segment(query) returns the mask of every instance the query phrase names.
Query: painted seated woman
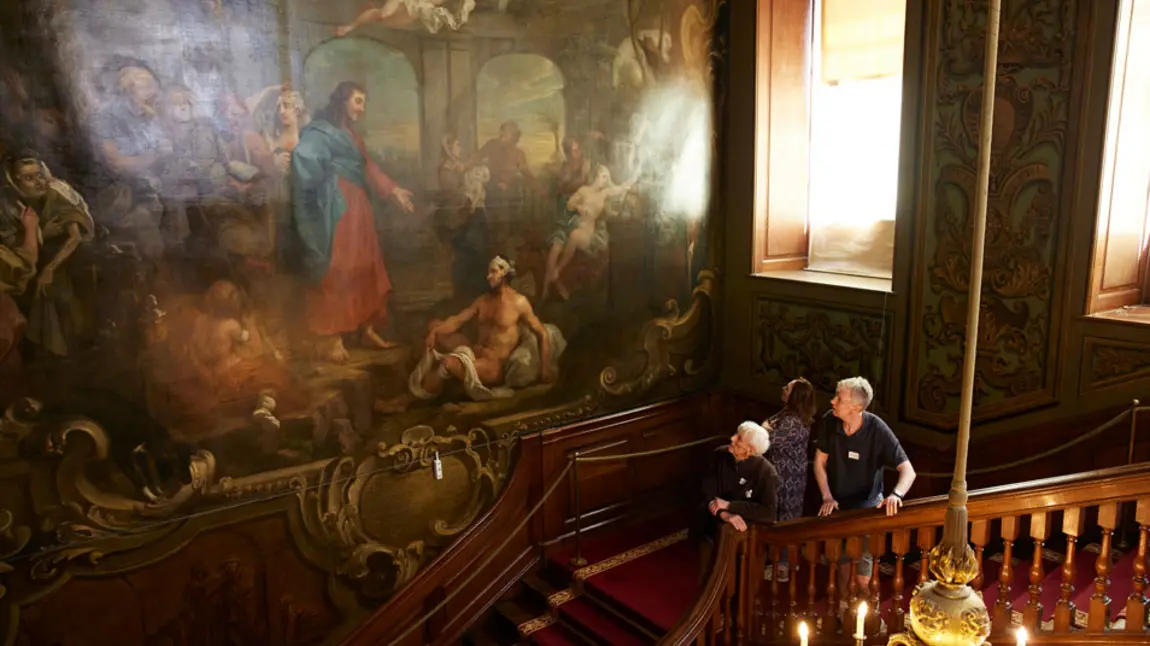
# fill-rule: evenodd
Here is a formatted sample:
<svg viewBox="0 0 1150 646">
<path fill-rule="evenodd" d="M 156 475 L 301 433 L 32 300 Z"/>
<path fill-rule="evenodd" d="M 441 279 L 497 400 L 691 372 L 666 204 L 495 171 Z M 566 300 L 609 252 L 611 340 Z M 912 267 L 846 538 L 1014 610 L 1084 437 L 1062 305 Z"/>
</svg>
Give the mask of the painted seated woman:
<svg viewBox="0 0 1150 646">
<path fill-rule="evenodd" d="M 542 298 L 546 299 L 553 288 L 565 301 L 571 294 L 562 280 L 562 273 L 579 252 L 592 257 L 602 256 L 608 250 L 608 236 L 605 219 L 617 211 L 617 201 L 630 192 L 635 185 L 635 179 L 620 185 L 613 185 L 609 169 L 601 165 L 596 168 L 591 180 L 572 195 L 566 205 L 565 222 L 552 234 Z"/>
</svg>

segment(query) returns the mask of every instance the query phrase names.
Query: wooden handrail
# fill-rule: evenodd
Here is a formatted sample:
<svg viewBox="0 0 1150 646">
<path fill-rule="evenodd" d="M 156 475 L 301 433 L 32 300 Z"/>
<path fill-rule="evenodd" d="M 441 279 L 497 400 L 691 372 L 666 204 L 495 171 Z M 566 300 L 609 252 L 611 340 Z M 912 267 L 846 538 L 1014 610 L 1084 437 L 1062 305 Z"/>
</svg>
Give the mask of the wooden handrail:
<svg viewBox="0 0 1150 646">
<path fill-rule="evenodd" d="M 726 623 L 737 619 L 738 626 L 722 625 L 749 643 L 777 643 L 776 624 L 763 624 L 758 608 L 767 592 L 760 587 L 768 545 L 772 562 L 777 561 L 779 548 L 787 545 L 801 553 L 813 546 L 817 560 L 820 545 L 868 537 L 896 537 L 891 550 L 901 557 L 906 554 L 910 532 L 919 532 L 918 546 L 924 549 L 933 541 L 922 542 L 922 532 L 930 528 L 929 538 L 944 521 L 948 498 L 939 496 L 908 502 L 896 517 L 887 517 L 878 510 L 860 510 L 837 514 L 829 518 L 805 518 L 774 524 L 755 524 L 743 535 L 724 524 L 713 568 L 695 605 L 659 644 L 665 646 L 678 646 L 690 643 L 719 643 L 712 639 L 716 618 L 725 614 Z M 1137 517 L 1142 529 L 1143 554 L 1150 530 L 1150 462 L 981 489 L 971 493 L 968 503 L 969 519 L 987 528 L 992 520 L 1030 516 L 1047 519 L 1049 513 L 1066 510 L 1067 518 L 1080 518 L 1086 508 L 1096 507 L 1103 511 L 1098 522 L 1103 530 L 1102 553 L 1108 553 L 1110 536 L 1117 527 L 1117 503 L 1137 500 Z M 1137 627 L 1120 634 L 1096 630 L 1072 633 L 1079 643 L 1130 643 L 1147 635 Z M 1044 525 L 1032 526 L 1033 536 L 1018 536 L 1016 523 L 1006 541 L 1033 542 L 1040 546 L 1046 535 Z M 1066 627 L 1034 634 L 1034 643 L 1064 643 Z M 1103 616 L 1111 601 L 1103 594 L 1091 601 L 1090 620 Z M 1098 576 L 1090 586 L 1109 586 L 1109 561 L 1099 561 Z M 980 561 L 990 533 L 985 528 L 976 540 Z M 879 589 L 875 583 L 861 594 L 878 602 Z M 1072 529 L 1077 521 L 1061 520 L 1076 539 L 1082 531 Z M 1032 601 L 1042 590 L 1031 579 L 1030 591 Z M 1116 604 L 1144 608 L 1133 600 L 1117 599 Z M 738 581 L 737 599 L 730 599 L 734 581 Z M 903 583 L 896 583 L 895 595 L 902 595 Z M 770 634 L 753 634 L 768 625 Z M 876 560 L 884 551 L 881 540 Z M 797 593 L 792 580 L 790 595 Z M 903 620 L 896 614 L 897 628 Z M 1026 612 L 1034 610 L 1028 602 Z"/>
<path fill-rule="evenodd" d="M 713 565 L 703 586 L 699 600 L 683 618 L 658 642 L 659 646 L 676 646 L 695 643 L 701 634 L 709 628 L 716 609 L 722 601 L 724 591 L 729 589 L 730 581 L 737 573 L 739 549 L 746 541 L 748 533 L 735 531 L 730 525 L 724 524 L 720 529 L 719 536 L 714 553 Z M 734 621 L 734 617 L 727 617 L 725 621 Z"/>
<path fill-rule="evenodd" d="M 968 504 L 969 520 L 984 520 L 1041 509 L 1052 510 L 1101 504 L 1119 497 L 1134 498 L 1150 495 L 1150 462 L 986 488 L 971 492 Z M 898 516 L 888 518 L 880 510 L 859 510 L 839 513 L 829 518 L 802 518 L 769 525 L 755 525 L 755 531 L 761 536 L 772 542 L 824 540 L 851 535 L 863 535 L 873 530 L 894 531 L 941 523 L 947 504 L 946 495 L 907 501 Z"/>
</svg>

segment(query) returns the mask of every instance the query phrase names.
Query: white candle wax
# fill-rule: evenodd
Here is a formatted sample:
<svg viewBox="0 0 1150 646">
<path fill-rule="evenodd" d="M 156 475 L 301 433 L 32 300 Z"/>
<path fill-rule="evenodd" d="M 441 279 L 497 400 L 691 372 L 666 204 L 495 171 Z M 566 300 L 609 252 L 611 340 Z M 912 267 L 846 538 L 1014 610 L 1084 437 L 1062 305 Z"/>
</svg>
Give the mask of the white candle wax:
<svg viewBox="0 0 1150 646">
<path fill-rule="evenodd" d="M 808 646 L 808 637 L 809 633 L 807 624 L 803 621 L 799 626 L 800 646 Z"/>
<path fill-rule="evenodd" d="M 1027 631 L 1023 628 L 1019 628 L 1016 633 L 1017 642 L 1017 646 L 1026 646 L 1028 637 Z"/>
<path fill-rule="evenodd" d="M 858 609 L 855 635 L 865 635 L 864 628 L 864 624 L 867 611 L 867 605 L 865 601 L 860 603 Z"/>
</svg>

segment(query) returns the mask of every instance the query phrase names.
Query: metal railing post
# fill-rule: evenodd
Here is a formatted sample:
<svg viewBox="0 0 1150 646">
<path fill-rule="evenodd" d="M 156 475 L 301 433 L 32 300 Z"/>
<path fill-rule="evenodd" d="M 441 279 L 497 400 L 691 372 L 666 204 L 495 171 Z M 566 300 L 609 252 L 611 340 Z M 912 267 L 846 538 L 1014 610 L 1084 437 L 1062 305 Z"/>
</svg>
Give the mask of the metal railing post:
<svg viewBox="0 0 1150 646">
<path fill-rule="evenodd" d="M 1133 399 L 1132 402 L 1130 412 L 1131 417 L 1130 422 L 1130 432 L 1128 452 L 1128 465 L 1133 464 L 1134 460 L 1136 435 L 1136 426 L 1138 410 L 1140 403 L 1139 399 Z"/>
<path fill-rule="evenodd" d="M 575 553 L 571 561 L 571 565 L 577 568 L 586 567 L 587 561 L 581 556 L 581 509 L 579 475 L 579 453 L 577 450 L 572 457 L 573 467 L 572 471 L 573 475 L 574 496 L 575 544 Z"/>
</svg>

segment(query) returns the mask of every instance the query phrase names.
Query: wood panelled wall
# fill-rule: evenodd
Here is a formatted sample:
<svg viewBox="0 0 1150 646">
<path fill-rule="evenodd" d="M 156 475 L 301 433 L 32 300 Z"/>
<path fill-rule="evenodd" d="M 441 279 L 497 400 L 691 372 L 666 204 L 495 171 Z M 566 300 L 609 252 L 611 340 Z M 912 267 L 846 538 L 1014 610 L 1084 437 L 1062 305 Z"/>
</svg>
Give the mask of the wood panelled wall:
<svg viewBox="0 0 1150 646">
<path fill-rule="evenodd" d="M 828 396 L 836 380 L 859 373 L 873 379 L 877 408 L 907 444 L 947 451 L 957 424 L 969 264 L 969 216 L 974 195 L 986 3 L 976 2 L 972 13 L 965 0 L 925 0 L 907 23 L 907 87 L 918 87 L 904 97 L 904 124 L 893 284 L 888 292 L 751 275 L 755 208 L 756 74 L 756 2 L 732 3 L 723 206 L 726 236 L 722 388 L 768 404 L 778 403 L 780 387 L 793 376 L 807 376 Z M 974 436 L 987 438 L 1120 407 L 1136 397 L 1150 402 L 1150 325 L 1086 317 L 1117 0 L 1005 0 L 1003 13 L 993 139 L 990 209 L 982 303 Z M 1034 444 L 1019 437 L 1009 452 L 1024 453 Z M 985 455 L 977 454 L 970 465 L 976 469 Z"/>
</svg>

